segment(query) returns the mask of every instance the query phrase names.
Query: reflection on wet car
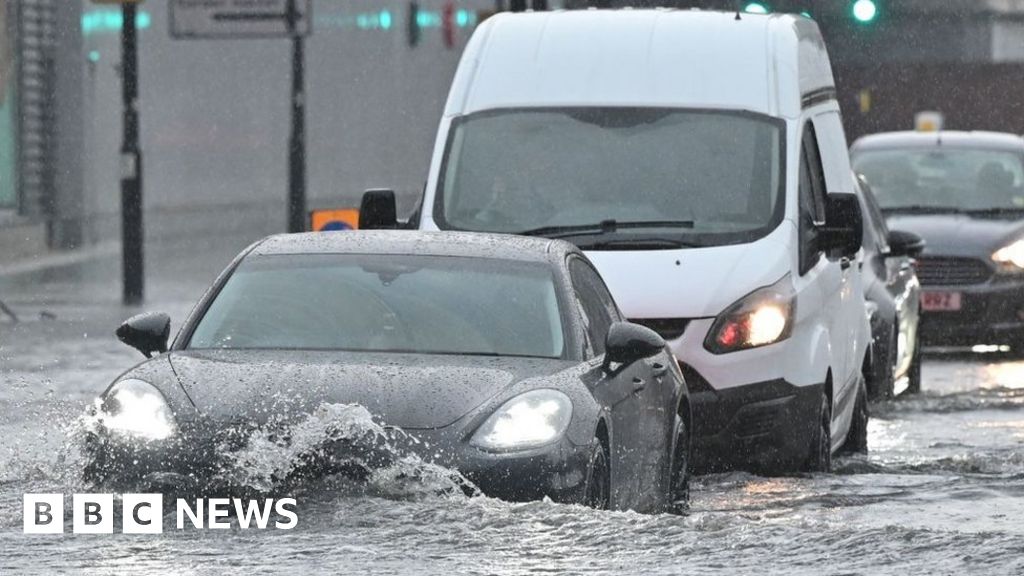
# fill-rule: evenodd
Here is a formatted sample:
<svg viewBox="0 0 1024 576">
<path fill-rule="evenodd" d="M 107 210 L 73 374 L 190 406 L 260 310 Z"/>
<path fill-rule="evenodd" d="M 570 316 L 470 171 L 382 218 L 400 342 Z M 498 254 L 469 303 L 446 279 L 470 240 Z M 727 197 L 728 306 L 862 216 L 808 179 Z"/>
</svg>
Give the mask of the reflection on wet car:
<svg viewBox="0 0 1024 576">
<path fill-rule="evenodd" d="M 365 407 L 383 426 L 401 431 L 356 447 L 346 438 L 311 447 L 300 456 L 301 465 L 281 474 L 298 477 L 328 474 L 364 475 L 405 453 L 458 472 L 486 494 L 511 500 L 543 499 L 641 511 L 664 511 L 685 505 L 687 499 L 690 413 L 684 378 L 663 339 L 650 329 L 625 322 L 596 271 L 578 248 L 561 241 L 472 234 L 381 231 L 274 236 L 252 245 L 226 270 L 184 324 L 173 344 L 168 347 L 169 317 L 146 313 L 129 320 L 117 331 L 120 338 L 152 358 L 117 378 L 97 404 L 90 446 L 94 459 L 87 472 L 93 481 L 112 483 L 158 478 L 163 482 L 190 484 L 195 477 L 217 482 L 218 460 L 251 447 L 251 430 L 259 428 L 270 445 L 292 444 L 296 423 L 348 404 Z"/>
</svg>

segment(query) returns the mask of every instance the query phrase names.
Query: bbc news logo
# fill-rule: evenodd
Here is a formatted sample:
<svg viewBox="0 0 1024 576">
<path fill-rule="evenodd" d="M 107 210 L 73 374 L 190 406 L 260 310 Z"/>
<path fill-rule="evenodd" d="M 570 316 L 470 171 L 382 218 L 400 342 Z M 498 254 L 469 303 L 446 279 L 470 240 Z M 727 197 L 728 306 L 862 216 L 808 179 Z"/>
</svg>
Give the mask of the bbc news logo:
<svg viewBox="0 0 1024 576">
<path fill-rule="evenodd" d="M 245 500 L 238 498 L 216 498 L 188 500 L 179 498 L 175 502 L 176 529 L 183 530 L 187 524 L 198 529 L 229 529 L 233 525 L 227 520 L 233 512 L 240 529 L 265 529 L 269 527 L 286 530 L 295 528 L 298 522 L 295 498 Z M 155 534 L 164 532 L 163 494 L 122 494 L 120 504 L 121 532 L 128 534 Z M 114 522 L 116 512 L 114 494 L 73 494 L 72 499 L 72 532 L 84 534 L 113 534 Z M 63 494 L 24 494 L 23 522 L 24 534 L 59 534 L 65 532 L 64 511 L 65 500 Z"/>
</svg>

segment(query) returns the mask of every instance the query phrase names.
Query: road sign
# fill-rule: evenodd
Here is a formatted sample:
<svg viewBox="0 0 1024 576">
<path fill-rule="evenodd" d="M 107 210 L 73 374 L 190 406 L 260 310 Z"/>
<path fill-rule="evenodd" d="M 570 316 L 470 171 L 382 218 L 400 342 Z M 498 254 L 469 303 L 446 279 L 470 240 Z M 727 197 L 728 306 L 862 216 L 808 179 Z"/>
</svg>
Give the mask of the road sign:
<svg viewBox="0 0 1024 576">
<path fill-rule="evenodd" d="M 310 216 L 311 230 L 317 232 L 347 230 L 353 230 L 358 228 L 359 216 L 359 209 L 349 208 L 351 209 L 333 209 L 315 210 L 311 211 Z"/>
<path fill-rule="evenodd" d="M 199 38 L 225 38 L 229 39 L 287 37 L 293 36 L 286 18 L 289 0 L 170 0 L 170 28 L 171 36 L 178 39 Z M 312 30 L 312 0 L 296 0 L 297 18 L 295 32 L 302 36 L 308 36 Z"/>
</svg>

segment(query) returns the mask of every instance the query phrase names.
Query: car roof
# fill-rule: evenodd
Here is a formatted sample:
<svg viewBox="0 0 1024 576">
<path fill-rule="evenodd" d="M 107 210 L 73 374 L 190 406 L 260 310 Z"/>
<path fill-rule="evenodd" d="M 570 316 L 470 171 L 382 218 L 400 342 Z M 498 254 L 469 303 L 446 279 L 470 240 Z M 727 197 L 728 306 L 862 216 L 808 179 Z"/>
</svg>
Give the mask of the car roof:
<svg viewBox="0 0 1024 576">
<path fill-rule="evenodd" d="M 251 255 L 350 254 L 380 254 L 466 257 L 551 263 L 562 259 L 569 253 L 583 254 L 569 242 L 544 238 L 467 232 L 392 230 L 370 230 L 366 231 L 339 231 L 276 235 L 265 238 L 252 248 Z"/>
<path fill-rule="evenodd" d="M 944 146 L 959 148 L 973 148 L 1018 151 L 1024 152 L 1024 138 L 1016 134 L 984 131 L 949 131 L 923 132 L 904 131 L 873 134 L 858 139 L 851 147 L 851 152 L 859 152 L 869 150 L 912 148 L 933 148 Z"/>
<path fill-rule="evenodd" d="M 656 9 L 566 10 L 496 14 L 482 23 L 467 46 L 453 84 L 445 115 L 452 116 L 499 108 L 579 106 L 660 106 L 746 110 L 776 116 L 799 116 L 805 99 L 817 97 L 824 91 L 834 94 L 834 79 L 824 43 L 815 21 L 798 15 L 782 14 L 760 15 L 747 13 L 660 8 Z"/>
</svg>

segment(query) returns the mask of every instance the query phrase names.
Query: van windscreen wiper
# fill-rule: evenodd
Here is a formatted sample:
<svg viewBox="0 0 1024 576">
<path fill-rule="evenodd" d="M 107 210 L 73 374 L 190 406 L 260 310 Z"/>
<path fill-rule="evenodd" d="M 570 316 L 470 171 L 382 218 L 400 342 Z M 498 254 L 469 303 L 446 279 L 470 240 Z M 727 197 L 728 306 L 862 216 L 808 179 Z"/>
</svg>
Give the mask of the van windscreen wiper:
<svg viewBox="0 0 1024 576">
<path fill-rule="evenodd" d="M 552 226 L 541 227 L 517 232 L 518 235 L 547 237 L 551 238 L 566 238 L 578 236 L 610 234 L 622 229 L 672 228 L 694 228 L 694 222 L 683 220 L 635 221 L 619 221 L 612 219 L 608 219 L 595 224 Z"/>
<path fill-rule="evenodd" d="M 924 205 L 916 204 L 912 205 L 889 207 L 882 207 L 882 212 L 887 214 L 898 213 L 923 214 L 961 214 L 965 212 L 962 208 L 951 206 L 946 206 Z"/>
</svg>

